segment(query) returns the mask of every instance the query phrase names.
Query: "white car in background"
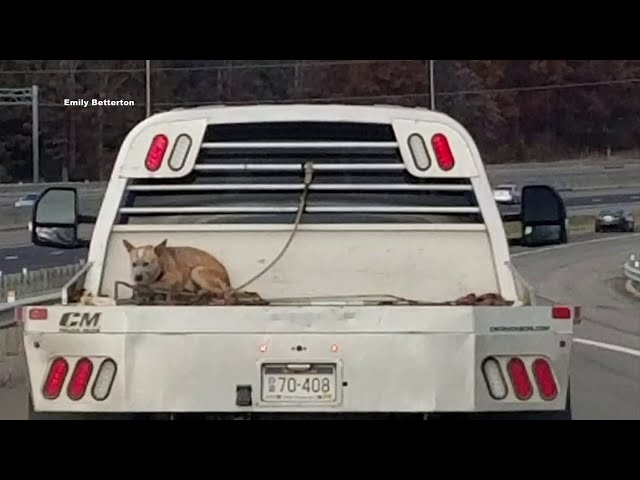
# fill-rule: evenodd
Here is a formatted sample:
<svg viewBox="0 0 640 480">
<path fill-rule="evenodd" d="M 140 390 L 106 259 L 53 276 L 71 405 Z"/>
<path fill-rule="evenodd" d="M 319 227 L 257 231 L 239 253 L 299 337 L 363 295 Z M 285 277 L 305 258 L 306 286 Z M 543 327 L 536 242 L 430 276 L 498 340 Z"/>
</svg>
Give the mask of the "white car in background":
<svg viewBox="0 0 640 480">
<path fill-rule="evenodd" d="M 38 194 L 33 193 L 29 193 L 22 196 L 14 203 L 14 207 L 18 208 L 25 207 L 33 207 L 38 197 Z"/>
<path fill-rule="evenodd" d="M 508 204 L 520 204 L 521 199 L 521 195 L 519 189 L 517 185 L 509 184 L 505 184 L 499 185 L 494 189 L 494 199 L 497 203 Z"/>
</svg>

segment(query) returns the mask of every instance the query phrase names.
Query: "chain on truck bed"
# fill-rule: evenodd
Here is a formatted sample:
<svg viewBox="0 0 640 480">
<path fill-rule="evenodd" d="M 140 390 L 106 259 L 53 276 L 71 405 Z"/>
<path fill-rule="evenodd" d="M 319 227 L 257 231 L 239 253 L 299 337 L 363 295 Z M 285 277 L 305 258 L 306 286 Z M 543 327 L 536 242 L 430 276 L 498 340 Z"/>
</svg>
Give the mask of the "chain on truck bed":
<svg viewBox="0 0 640 480">
<path fill-rule="evenodd" d="M 231 301 L 216 298 L 205 292 L 190 292 L 186 291 L 174 292 L 162 289 L 153 289 L 147 286 L 132 285 L 122 281 L 115 281 L 115 300 L 117 305 L 134 305 L 145 306 L 158 305 L 185 306 L 248 305 L 258 305 L 287 304 L 343 300 L 354 299 L 364 301 L 368 298 L 370 304 L 382 306 L 387 305 L 455 306 L 511 306 L 515 302 L 504 299 L 501 295 L 493 293 L 478 295 L 472 293 L 452 301 L 440 302 L 427 302 L 407 299 L 391 295 L 363 295 L 320 297 L 282 298 L 269 300 L 262 298 L 257 292 L 236 291 Z M 119 287 L 125 287 L 132 291 L 131 298 L 119 298 Z"/>
<path fill-rule="evenodd" d="M 217 305 L 267 305 L 270 303 L 263 299 L 255 292 L 235 292 L 231 302 L 226 302 L 222 299 L 217 298 L 206 292 L 196 292 L 182 291 L 178 292 L 161 289 L 153 289 L 147 286 L 140 286 L 132 285 L 122 281 L 115 281 L 115 299 L 117 305 L 169 305 L 173 306 L 184 305 L 190 306 L 197 305 L 206 305 L 210 306 Z M 132 297 L 123 299 L 119 297 L 119 287 L 126 287 L 132 291 Z"/>
</svg>

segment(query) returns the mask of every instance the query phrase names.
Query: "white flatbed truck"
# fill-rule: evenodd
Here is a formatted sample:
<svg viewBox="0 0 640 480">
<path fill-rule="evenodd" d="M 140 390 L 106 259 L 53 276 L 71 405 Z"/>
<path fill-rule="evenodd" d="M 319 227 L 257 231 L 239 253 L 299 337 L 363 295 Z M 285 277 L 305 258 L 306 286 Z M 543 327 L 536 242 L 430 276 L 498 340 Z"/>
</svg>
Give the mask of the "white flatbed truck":
<svg viewBox="0 0 640 480">
<path fill-rule="evenodd" d="M 97 218 L 80 216 L 77 193 L 73 189 L 51 188 L 43 192 L 34 207 L 32 235 L 35 244 L 67 248 L 90 247 L 85 267 L 63 290 L 59 304 L 25 306 L 21 311 L 30 391 L 29 404 L 31 418 L 179 418 L 183 415 L 260 419 L 296 415 L 337 418 L 415 415 L 422 420 L 466 416 L 473 418 L 570 418 L 569 363 L 576 310 L 573 306 L 537 306 L 532 291 L 512 265 L 505 230 L 477 146 L 467 131 L 449 116 L 424 109 L 384 106 L 322 105 L 261 105 L 182 109 L 156 114 L 141 122 L 124 138 Z M 254 278 L 249 288 L 263 299 L 263 303 L 207 304 L 137 303 L 127 287 L 132 271 L 124 240 L 136 245 L 194 246 L 214 254 L 227 268 L 235 286 Z M 522 215 L 526 216 L 542 197 L 553 207 L 556 199 L 542 185 L 522 193 Z M 553 217 L 560 207 L 530 217 L 537 222 L 560 225 L 565 219 Z M 91 241 L 78 238 L 79 223 L 95 223 Z"/>
</svg>

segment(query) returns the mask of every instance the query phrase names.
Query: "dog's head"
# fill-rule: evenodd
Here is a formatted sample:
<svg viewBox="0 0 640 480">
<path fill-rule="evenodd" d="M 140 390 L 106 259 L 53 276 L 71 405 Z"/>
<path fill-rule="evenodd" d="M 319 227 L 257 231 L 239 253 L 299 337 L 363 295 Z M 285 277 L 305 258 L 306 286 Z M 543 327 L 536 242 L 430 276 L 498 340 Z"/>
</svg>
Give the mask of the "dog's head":
<svg viewBox="0 0 640 480">
<path fill-rule="evenodd" d="M 158 280 L 162 273 L 162 265 L 160 261 L 160 257 L 165 249 L 167 241 L 166 239 L 156 246 L 148 245 L 135 247 L 125 239 L 123 243 L 130 257 L 132 272 L 132 278 L 135 284 L 140 285 L 148 285 Z"/>
</svg>

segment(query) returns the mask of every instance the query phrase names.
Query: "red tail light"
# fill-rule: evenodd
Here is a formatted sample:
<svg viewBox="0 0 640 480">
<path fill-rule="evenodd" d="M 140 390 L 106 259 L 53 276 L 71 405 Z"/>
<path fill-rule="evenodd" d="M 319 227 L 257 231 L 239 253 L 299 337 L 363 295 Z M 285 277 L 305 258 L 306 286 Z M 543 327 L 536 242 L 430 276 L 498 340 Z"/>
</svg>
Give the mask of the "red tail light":
<svg viewBox="0 0 640 480">
<path fill-rule="evenodd" d="M 76 365 L 70 380 L 67 393 L 71 400 L 80 400 L 84 395 L 93 371 L 93 363 L 87 358 L 81 358 L 76 364 Z"/>
<path fill-rule="evenodd" d="M 443 134 L 437 133 L 431 137 L 431 142 L 435 152 L 437 161 L 440 168 L 446 171 L 450 170 L 454 167 L 455 163 L 454 157 L 451 150 L 449 143 L 447 139 Z"/>
<path fill-rule="evenodd" d="M 552 400 L 556 398 L 558 391 L 550 364 L 545 359 L 540 358 L 533 361 L 533 372 L 536 383 L 540 392 L 540 396 L 545 400 Z"/>
<path fill-rule="evenodd" d="M 555 319 L 570 319 L 572 315 L 572 311 L 570 307 L 566 306 L 555 306 L 553 307 L 552 308 L 552 318 Z"/>
<path fill-rule="evenodd" d="M 59 396 L 68 372 L 69 366 L 66 360 L 61 357 L 57 357 L 52 363 L 43 388 L 43 396 L 47 399 L 51 400 L 55 399 Z"/>
<path fill-rule="evenodd" d="M 46 308 L 33 308 L 29 310 L 29 319 L 32 320 L 46 320 L 48 316 L 48 312 Z"/>
<path fill-rule="evenodd" d="M 521 400 L 527 400 L 533 395 L 533 388 L 524 363 L 520 358 L 513 358 L 507 363 L 507 368 L 516 397 Z"/>
<path fill-rule="evenodd" d="M 153 140 L 150 148 L 148 152 L 145 164 L 147 170 L 152 171 L 157 171 L 160 167 L 164 158 L 168 145 L 168 139 L 164 134 L 160 134 L 155 136 Z"/>
</svg>

